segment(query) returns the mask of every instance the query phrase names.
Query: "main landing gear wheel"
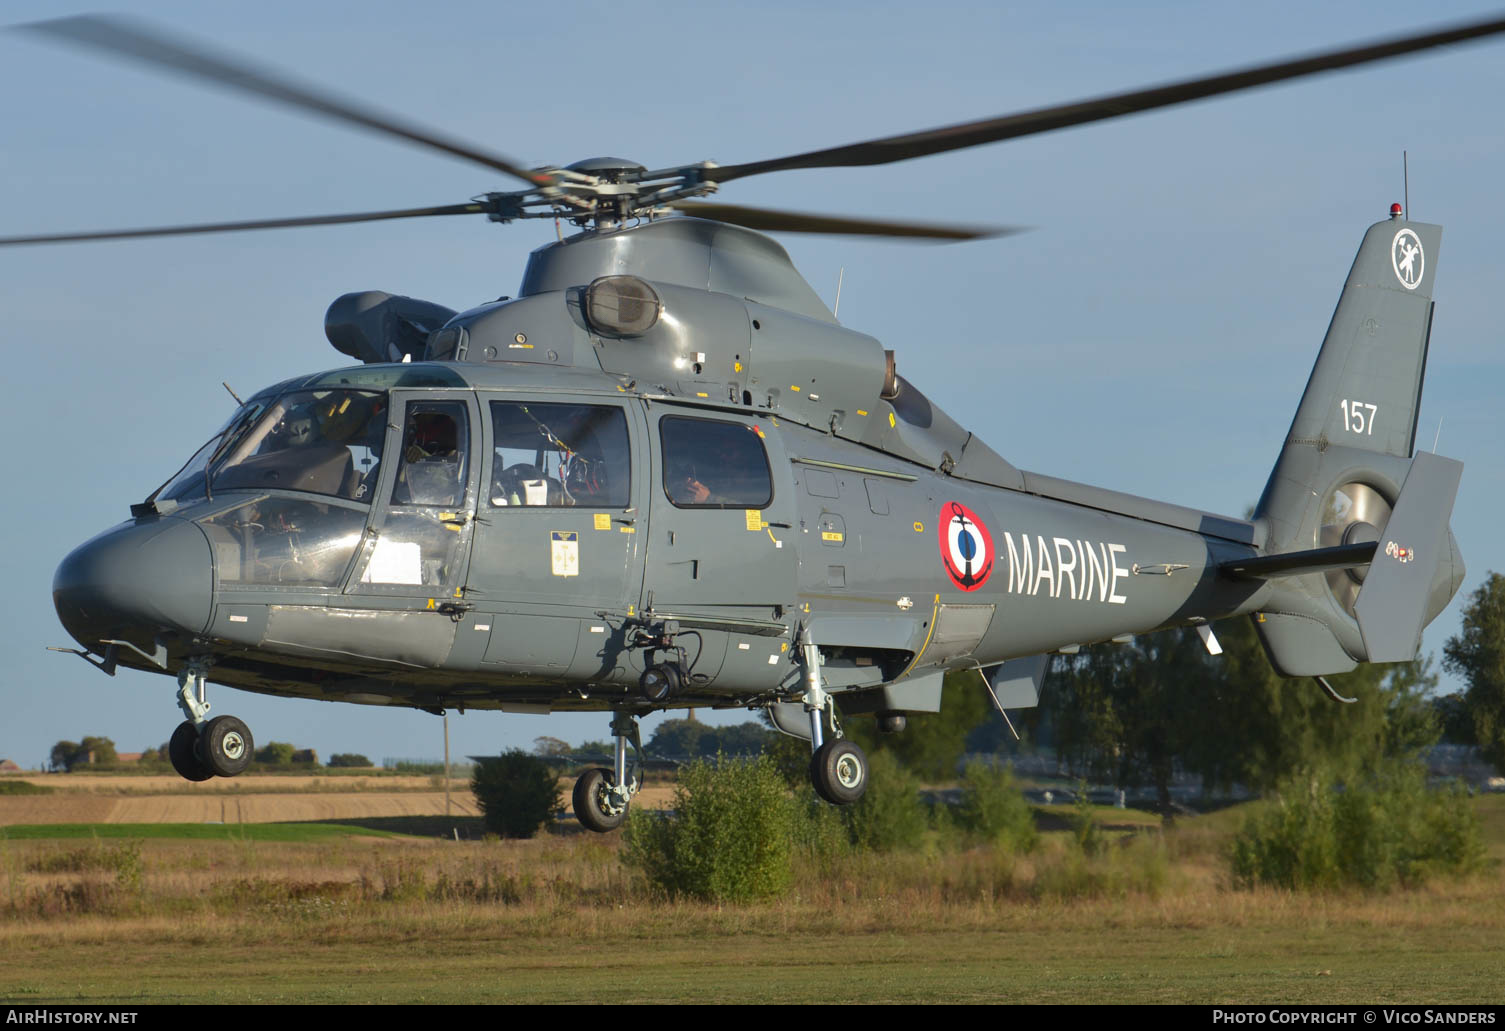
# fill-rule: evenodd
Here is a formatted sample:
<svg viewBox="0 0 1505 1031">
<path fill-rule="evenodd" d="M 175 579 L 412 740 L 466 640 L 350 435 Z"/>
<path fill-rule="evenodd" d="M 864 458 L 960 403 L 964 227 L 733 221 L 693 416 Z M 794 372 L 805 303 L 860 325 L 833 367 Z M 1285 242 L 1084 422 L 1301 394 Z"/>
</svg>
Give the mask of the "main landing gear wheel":
<svg viewBox="0 0 1505 1031">
<path fill-rule="evenodd" d="M 209 720 L 200 736 L 199 752 L 203 762 L 214 774 L 223 777 L 232 777 L 244 772 L 252 761 L 254 746 L 250 730 L 244 722 L 233 716 L 225 715 Z"/>
<path fill-rule="evenodd" d="M 603 768 L 593 768 L 585 771 L 578 779 L 573 790 L 573 808 L 578 820 L 586 829 L 596 832 L 606 832 L 617 828 L 624 822 L 628 811 L 628 803 L 617 799 L 613 792 L 610 782 L 611 771 Z"/>
<path fill-rule="evenodd" d="M 813 787 L 822 798 L 836 805 L 848 805 L 857 802 L 865 793 L 868 776 L 868 761 L 861 748 L 847 739 L 833 739 L 822 744 L 812 757 L 810 771 Z"/>
<path fill-rule="evenodd" d="M 197 750 L 199 735 L 193 723 L 185 719 L 174 731 L 169 741 L 168 750 L 170 761 L 176 772 L 185 779 L 194 782 L 201 782 L 212 778 L 213 772 L 199 758 Z"/>
</svg>

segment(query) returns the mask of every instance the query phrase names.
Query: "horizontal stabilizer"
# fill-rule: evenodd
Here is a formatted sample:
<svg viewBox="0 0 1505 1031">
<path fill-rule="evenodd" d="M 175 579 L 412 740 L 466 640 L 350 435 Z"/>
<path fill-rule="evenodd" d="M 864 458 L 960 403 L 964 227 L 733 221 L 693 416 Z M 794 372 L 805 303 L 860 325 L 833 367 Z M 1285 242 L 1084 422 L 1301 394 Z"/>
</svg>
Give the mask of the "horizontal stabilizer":
<svg viewBox="0 0 1505 1031">
<path fill-rule="evenodd" d="M 1361 543 L 1234 560 L 1222 563 L 1217 567 L 1219 573 L 1230 578 L 1244 580 L 1267 579 L 1362 566 L 1371 563 L 1378 545 L 1374 542 Z"/>
<path fill-rule="evenodd" d="M 1422 451 L 1415 456 L 1393 511 L 1381 535 L 1375 556 L 1354 607 L 1369 662 L 1408 662 L 1416 657 L 1427 612 L 1428 599 L 1442 560 L 1451 555 L 1448 525 L 1462 470 L 1463 463 Z"/>
</svg>

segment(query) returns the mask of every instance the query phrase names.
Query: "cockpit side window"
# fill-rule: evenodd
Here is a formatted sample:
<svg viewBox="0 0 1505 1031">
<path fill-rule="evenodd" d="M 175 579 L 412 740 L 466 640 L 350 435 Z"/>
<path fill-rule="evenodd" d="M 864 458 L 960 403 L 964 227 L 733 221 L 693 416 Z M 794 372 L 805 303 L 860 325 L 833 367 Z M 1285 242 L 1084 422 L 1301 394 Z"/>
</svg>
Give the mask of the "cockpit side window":
<svg viewBox="0 0 1505 1031">
<path fill-rule="evenodd" d="M 494 401 L 490 405 L 494 445 L 489 501 L 494 508 L 526 506 L 606 508 L 624 509 L 630 504 L 631 475 L 629 438 L 625 413 L 619 406 L 603 405 Z"/>
<path fill-rule="evenodd" d="M 393 505 L 462 506 L 464 497 L 468 450 L 468 423 L 464 403 L 456 401 L 415 401 L 409 403 L 404 427 L 403 446 L 391 501 Z"/>
</svg>

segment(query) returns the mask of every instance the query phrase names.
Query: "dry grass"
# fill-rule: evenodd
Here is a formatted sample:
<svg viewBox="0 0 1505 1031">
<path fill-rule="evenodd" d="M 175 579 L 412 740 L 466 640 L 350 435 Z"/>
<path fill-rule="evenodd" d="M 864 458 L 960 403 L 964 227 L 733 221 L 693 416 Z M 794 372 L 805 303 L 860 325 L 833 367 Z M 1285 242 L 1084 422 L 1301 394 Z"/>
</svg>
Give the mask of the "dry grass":
<svg viewBox="0 0 1505 1031">
<path fill-rule="evenodd" d="M 32 1003 L 109 1001 L 224 1002 L 889 1001 L 1408 1003 L 1505 1002 L 1505 878 L 1498 864 L 1482 876 L 1386 895 L 1232 891 L 1224 852 L 1242 814 L 1224 813 L 1121 836 L 1101 857 L 1084 858 L 1065 834 L 1046 834 L 1043 848 L 1028 856 L 939 848 L 894 855 L 854 855 L 802 860 L 790 895 L 776 902 L 731 906 L 663 899 L 618 861 L 618 836 L 558 835 L 526 841 L 460 842 L 415 838 L 342 838 L 314 843 L 146 840 L 0 841 L 0 999 Z M 1493 856 L 1505 859 L 1505 799 L 1478 800 Z"/>
<path fill-rule="evenodd" d="M 150 1000 L 161 1001 L 933 1001 L 1500 1001 L 1505 995 L 1505 881 L 1499 872 L 1395 895 L 1310 895 L 1228 889 L 1218 844 L 1199 829 L 1132 836 L 1095 860 L 1084 860 L 1061 834 L 1027 858 L 987 850 L 848 856 L 801 864 L 791 896 L 770 904 L 723 906 L 658 898 L 619 862 L 617 836 L 557 835 L 528 841 L 452 842 L 418 839 L 344 839 L 320 844 L 30 841 L 0 843 L 0 997 L 30 1001 Z M 109 851 L 124 848 L 140 857 L 134 881 L 131 860 Z M 194 979 L 180 976 L 186 957 L 193 957 Z"/>
</svg>

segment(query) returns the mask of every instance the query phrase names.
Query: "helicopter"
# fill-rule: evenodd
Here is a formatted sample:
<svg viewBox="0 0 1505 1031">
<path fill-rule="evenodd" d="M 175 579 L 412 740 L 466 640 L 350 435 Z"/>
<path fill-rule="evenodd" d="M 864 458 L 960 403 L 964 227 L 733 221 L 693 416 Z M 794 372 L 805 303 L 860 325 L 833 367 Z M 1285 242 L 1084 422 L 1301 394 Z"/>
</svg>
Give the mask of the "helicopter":
<svg viewBox="0 0 1505 1031">
<path fill-rule="evenodd" d="M 468 158 L 528 185 L 448 207 L 0 240 L 14 245 L 467 214 L 498 221 L 563 217 L 582 231 L 534 252 L 517 296 L 463 311 L 368 291 L 338 298 L 325 319 L 329 342 L 362 365 L 282 382 L 257 393 L 124 523 L 68 555 L 53 582 L 58 615 L 89 661 L 175 675 L 184 718 L 170 742 L 174 767 L 189 780 L 241 773 L 253 748 L 249 728 L 232 716 L 208 716 L 207 683 L 284 695 L 431 709 L 612 712 L 615 764 L 580 777 L 575 812 L 594 831 L 620 825 L 638 783 L 627 753 L 641 715 L 669 707 L 753 707 L 812 744 L 811 783 L 829 802 L 855 802 L 866 786 L 866 757 L 841 735 L 836 706 L 899 732 L 907 713 L 935 711 L 945 671 L 977 668 L 1001 710 L 1035 704 L 1048 654 L 1163 627 L 1195 624 L 1213 649 L 1212 621 L 1250 613 L 1280 673 L 1321 678 L 1366 662 L 1414 658 L 1421 629 L 1459 588 L 1464 566 L 1447 525 L 1459 466 L 1413 449 L 1440 229 L 1396 216 L 1369 229 L 1269 485 L 1251 520 L 1213 515 L 1019 471 L 931 403 L 875 338 L 843 328 L 763 229 L 968 240 L 1000 231 L 750 209 L 698 200 L 735 179 L 782 170 L 887 163 L 1049 130 L 1488 35 L 1505 23 L 1483 23 L 1077 104 L 744 165 L 648 167 L 612 157 L 535 170 L 287 82 L 132 24 L 90 17 L 39 24 L 35 30 L 209 79 Z"/>
</svg>

